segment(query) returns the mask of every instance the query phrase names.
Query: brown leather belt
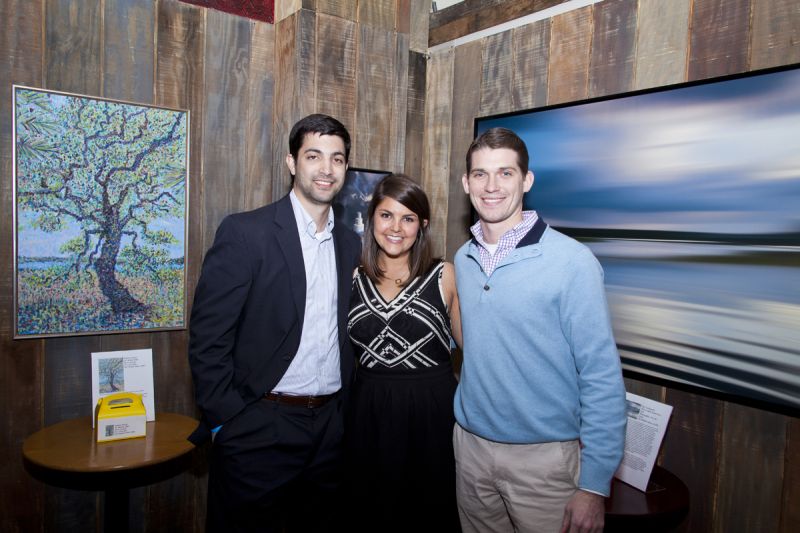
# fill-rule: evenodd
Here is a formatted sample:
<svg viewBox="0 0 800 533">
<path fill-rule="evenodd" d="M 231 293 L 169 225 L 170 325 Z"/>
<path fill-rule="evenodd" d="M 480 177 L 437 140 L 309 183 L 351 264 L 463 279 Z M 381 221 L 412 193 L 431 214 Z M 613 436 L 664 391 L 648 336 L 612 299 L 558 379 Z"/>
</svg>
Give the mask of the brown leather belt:
<svg viewBox="0 0 800 533">
<path fill-rule="evenodd" d="M 288 405 L 305 407 L 312 409 L 321 407 L 327 403 L 338 394 L 336 393 L 317 396 L 307 396 L 291 395 L 280 393 L 269 392 L 264 394 L 264 399 L 271 401 Z"/>
</svg>

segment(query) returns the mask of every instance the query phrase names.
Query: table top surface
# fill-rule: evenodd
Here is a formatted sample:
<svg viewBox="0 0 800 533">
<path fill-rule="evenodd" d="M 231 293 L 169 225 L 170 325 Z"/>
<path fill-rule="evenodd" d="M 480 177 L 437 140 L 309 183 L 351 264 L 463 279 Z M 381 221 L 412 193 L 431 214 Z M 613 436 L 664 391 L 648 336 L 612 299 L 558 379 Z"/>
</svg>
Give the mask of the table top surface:
<svg viewBox="0 0 800 533">
<path fill-rule="evenodd" d="M 155 421 L 147 422 L 146 437 L 97 443 L 91 416 L 64 421 L 44 428 L 28 437 L 23 444 L 23 455 L 25 460 L 42 469 L 66 473 L 79 473 L 83 474 L 121 472 L 156 466 L 183 457 L 193 450 L 195 446 L 186 439 L 197 425 L 197 421 L 189 417 L 172 413 L 157 413 Z"/>
<path fill-rule="evenodd" d="M 612 482 L 611 497 L 606 500 L 606 514 L 613 516 L 652 516 L 665 515 L 683 512 L 689 508 L 689 491 L 685 484 L 676 476 L 666 469 L 656 465 L 652 471 L 647 492 L 643 492 L 615 478 Z"/>
</svg>

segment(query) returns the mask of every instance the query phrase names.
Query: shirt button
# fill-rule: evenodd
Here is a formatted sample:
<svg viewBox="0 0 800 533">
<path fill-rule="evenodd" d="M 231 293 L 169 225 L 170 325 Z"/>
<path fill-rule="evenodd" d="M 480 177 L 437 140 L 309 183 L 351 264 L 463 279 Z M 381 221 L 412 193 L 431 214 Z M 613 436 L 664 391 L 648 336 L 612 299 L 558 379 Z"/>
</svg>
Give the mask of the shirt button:
<svg viewBox="0 0 800 533">
<path fill-rule="evenodd" d="M 490 290 L 490 286 L 488 284 L 483 287 L 483 288 L 485 291 L 489 291 Z"/>
</svg>

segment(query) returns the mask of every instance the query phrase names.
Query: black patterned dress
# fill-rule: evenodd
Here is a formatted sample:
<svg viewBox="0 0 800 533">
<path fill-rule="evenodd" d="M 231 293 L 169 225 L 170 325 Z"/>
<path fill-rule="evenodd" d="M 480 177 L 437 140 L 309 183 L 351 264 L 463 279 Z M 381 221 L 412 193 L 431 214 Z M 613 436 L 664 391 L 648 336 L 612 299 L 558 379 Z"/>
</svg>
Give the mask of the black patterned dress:
<svg viewBox="0 0 800 533">
<path fill-rule="evenodd" d="M 452 432 L 454 424 L 453 401 L 456 384 L 450 357 L 450 322 L 441 287 L 443 263 L 439 263 L 428 274 L 416 278 L 391 301 L 386 301 L 371 280 L 360 271 L 354 279 L 348 325 L 348 330 L 359 364 L 348 412 L 346 440 L 348 463 L 348 478 L 352 491 L 352 526 L 357 531 L 459 531 L 455 494 L 455 482 Z"/>
</svg>

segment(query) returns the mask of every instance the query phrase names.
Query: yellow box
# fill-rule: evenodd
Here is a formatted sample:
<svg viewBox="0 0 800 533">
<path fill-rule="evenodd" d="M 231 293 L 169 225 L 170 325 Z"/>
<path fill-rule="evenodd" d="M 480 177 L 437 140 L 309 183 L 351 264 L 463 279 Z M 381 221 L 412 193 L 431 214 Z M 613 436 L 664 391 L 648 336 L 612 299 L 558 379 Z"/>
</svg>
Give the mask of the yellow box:
<svg viewBox="0 0 800 533">
<path fill-rule="evenodd" d="M 102 442 L 141 437 L 146 436 L 146 413 L 141 394 L 130 392 L 119 392 L 100 398 L 96 409 L 97 442 Z"/>
</svg>

